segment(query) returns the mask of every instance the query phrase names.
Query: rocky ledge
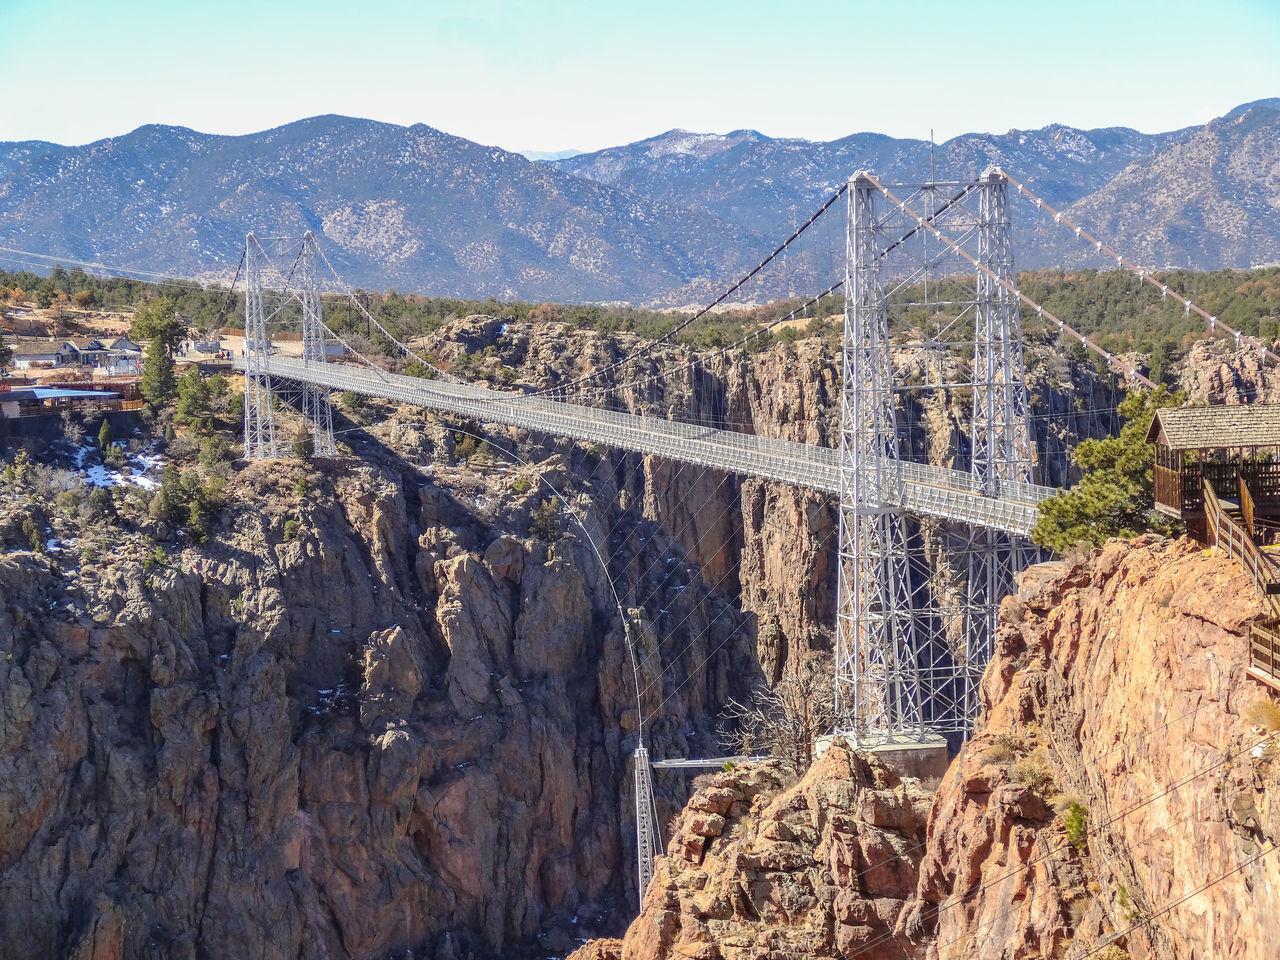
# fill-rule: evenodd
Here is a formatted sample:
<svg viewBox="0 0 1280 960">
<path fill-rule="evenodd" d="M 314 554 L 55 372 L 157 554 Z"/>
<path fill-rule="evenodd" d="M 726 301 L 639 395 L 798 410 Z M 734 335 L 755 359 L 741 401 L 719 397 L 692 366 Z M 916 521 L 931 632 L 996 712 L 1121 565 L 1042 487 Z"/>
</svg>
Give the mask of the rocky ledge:
<svg viewBox="0 0 1280 960">
<path fill-rule="evenodd" d="M 788 785 L 781 767 L 765 766 L 716 774 L 697 791 L 678 821 L 639 916 L 622 940 L 588 943 L 573 960 L 633 960 L 832 957 L 994 960 L 1030 958 L 1256 958 L 1271 957 L 1280 933 L 1273 892 L 1280 888 L 1280 856 L 1271 854 L 1280 826 L 1275 784 L 1280 776 L 1280 709 L 1258 710 L 1269 692 L 1245 674 L 1248 632 L 1263 610 L 1249 583 L 1224 555 L 1187 541 L 1150 538 L 1112 543 L 1082 558 L 1032 567 L 1003 607 L 977 733 L 956 758 L 930 801 L 921 784 L 899 778 L 875 759 L 835 746 L 798 781 Z"/>
</svg>

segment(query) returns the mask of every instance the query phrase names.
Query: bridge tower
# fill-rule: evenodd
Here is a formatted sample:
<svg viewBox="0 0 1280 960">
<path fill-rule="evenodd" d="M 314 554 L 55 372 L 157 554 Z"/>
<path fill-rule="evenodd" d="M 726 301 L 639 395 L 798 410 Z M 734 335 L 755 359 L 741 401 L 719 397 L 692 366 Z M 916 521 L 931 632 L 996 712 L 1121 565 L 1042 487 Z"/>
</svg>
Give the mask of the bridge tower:
<svg viewBox="0 0 1280 960">
<path fill-rule="evenodd" d="M 977 261 L 990 272 L 976 270 L 976 302 L 973 371 L 973 408 L 971 426 L 971 472 L 984 496 L 999 497 L 1001 484 L 1032 482 L 1032 450 L 1027 418 L 1027 396 L 1018 299 L 1011 289 L 1015 284 L 1007 180 L 1000 168 L 991 167 L 978 180 Z M 1016 575 L 1032 561 L 1035 549 L 1024 540 L 991 528 L 974 528 L 968 552 L 964 649 L 959 662 L 958 713 L 971 721 L 977 711 L 977 688 L 990 655 L 1000 600 L 1013 589 Z"/>
<path fill-rule="evenodd" d="M 642 739 L 634 751 L 634 778 L 637 845 L 637 874 L 639 905 L 642 911 L 644 897 L 653 875 L 655 858 L 661 854 L 658 838 L 651 775 L 652 771 L 647 749 Z"/>
<path fill-rule="evenodd" d="M 891 320 L 901 334 L 917 322 L 902 312 L 910 307 L 960 319 L 973 310 L 972 375 L 964 385 L 972 390 L 970 473 L 975 496 L 1000 498 L 1011 484 L 1030 483 L 1032 462 L 1018 302 L 1014 280 L 1007 177 L 992 167 L 975 181 L 917 186 L 922 200 L 944 185 L 959 192 L 919 216 L 866 172 L 849 181 L 842 384 L 836 639 L 836 732 L 867 746 L 938 743 L 937 734 L 968 734 L 977 709 L 977 688 L 990 654 L 999 605 L 1035 552 L 1025 540 L 982 526 L 943 520 L 917 532 L 891 503 L 901 503 L 902 455 L 889 335 Z M 923 563 L 926 550 L 959 540 L 962 546 L 954 567 L 963 580 L 955 601 L 937 593 Z M 977 255 L 928 246 L 928 233 L 944 217 L 957 224 Z M 915 352 L 941 356 L 957 347 L 941 329 L 915 346 Z M 956 293 L 963 258 L 977 263 L 970 294 Z M 885 281 L 897 289 L 896 299 L 886 296 Z M 878 209 L 881 194 L 893 202 Z M 909 288 L 923 292 L 903 298 Z"/>
<path fill-rule="evenodd" d="M 887 493 L 901 482 L 898 440 L 888 336 L 888 315 L 880 277 L 880 253 L 875 232 L 877 186 L 860 172 L 849 182 L 846 240 L 845 311 L 841 361 L 842 391 L 840 423 L 839 536 L 835 670 L 836 732 L 865 747 L 918 738 L 923 732 L 918 680 L 913 657 L 916 648 L 905 535 L 897 509 L 886 505 Z"/>
<path fill-rule="evenodd" d="M 263 301 L 262 270 L 263 253 L 254 233 L 249 233 L 246 238 L 245 259 L 246 293 L 246 316 L 244 346 L 245 374 L 244 423 L 244 455 L 247 460 L 276 459 L 279 455 L 273 405 L 275 396 L 268 365 L 271 344 L 267 333 Z"/>
<path fill-rule="evenodd" d="M 322 305 L 316 268 L 318 253 L 317 242 L 312 232 L 306 231 L 297 268 L 298 282 L 298 296 L 302 313 L 302 361 L 308 366 L 327 363 L 322 314 Z M 336 456 L 329 389 L 309 382 L 302 385 L 301 403 L 303 415 L 311 429 L 313 456 L 329 458 Z"/>
</svg>

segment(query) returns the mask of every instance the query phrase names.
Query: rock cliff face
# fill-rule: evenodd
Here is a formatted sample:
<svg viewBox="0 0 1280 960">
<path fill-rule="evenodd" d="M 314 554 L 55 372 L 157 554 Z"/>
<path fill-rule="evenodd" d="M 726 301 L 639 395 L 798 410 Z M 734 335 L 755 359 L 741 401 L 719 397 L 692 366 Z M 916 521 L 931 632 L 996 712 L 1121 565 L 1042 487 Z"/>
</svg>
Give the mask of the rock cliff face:
<svg viewBox="0 0 1280 960">
<path fill-rule="evenodd" d="M 903 948 L 892 939 L 894 926 L 915 885 L 930 796 L 916 781 L 904 781 L 874 756 L 860 756 L 838 745 L 827 752 L 800 783 L 786 787 L 787 771 L 765 766 L 717 775 L 693 797 L 675 826 L 669 850 L 648 890 L 642 915 L 634 922 L 620 948 L 623 956 L 646 960 L 678 956 L 709 960 L 766 957 L 852 956 L 861 951 L 875 957 L 904 957 Z"/>
<path fill-rule="evenodd" d="M 1274 738 L 1242 721 L 1241 714 L 1267 691 L 1244 675 L 1249 624 L 1262 610 L 1248 582 L 1221 553 L 1206 554 L 1189 541 L 1164 542 L 1153 539 L 1130 544 L 1112 541 L 1087 563 L 1038 566 L 1025 575 L 1019 595 L 1004 604 L 997 656 L 984 676 L 981 730 L 951 767 L 935 801 L 916 905 L 906 929 L 927 933 L 930 957 L 1016 958 L 1041 955 L 1071 958 L 1112 943 L 1135 958 L 1269 957 L 1278 932 L 1273 893 L 1280 881 L 1280 858 L 1266 854 L 1280 834 Z M 1056 794 L 1059 808 L 1074 802 L 1085 817 L 1082 827 L 1044 802 Z"/>
<path fill-rule="evenodd" d="M 154 545 L 124 536 L 113 553 L 0 554 L 0 956 L 455 958 L 565 953 L 581 933 L 616 931 L 634 896 L 627 798 L 638 713 L 616 603 L 639 610 L 639 681 L 658 755 L 706 755 L 718 751 L 715 717 L 756 679 L 755 660 L 777 677 L 807 647 L 825 643 L 833 609 L 835 515 L 826 499 L 757 481 L 510 435 L 511 444 L 539 464 L 520 473 L 499 465 L 472 470 L 447 467 L 455 437 L 416 414 L 398 413 L 360 449 L 365 465 L 250 467 L 227 489 L 232 504 L 209 544 L 153 555 Z M 753 870 L 741 904 L 730 887 L 708 880 L 698 926 L 672 928 L 699 867 L 698 858 L 667 864 L 661 934 L 644 941 L 652 956 L 714 942 L 778 944 L 779 957 L 802 942 L 770 933 L 789 916 L 827 924 L 817 942 L 845 951 L 852 943 L 915 954 L 973 931 L 959 909 L 932 909 L 961 880 L 936 828 L 929 849 L 906 855 L 925 820 L 918 789 L 861 758 L 835 754 L 814 773 L 847 786 L 789 792 L 779 772 L 734 774 L 698 818 L 687 815 L 677 833 L 680 851 Z M 649 414 L 691 416 L 798 440 L 831 442 L 837 393 L 835 373 L 816 339 L 725 362 L 699 374 L 701 390 L 679 381 L 629 383 L 618 401 Z M 558 377 L 615 360 L 619 344 L 584 331 L 565 341 L 481 317 L 442 331 L 437 356 L 493 347 L 526 375 Z M 1043 800 L 970 750 L 977 770 L 936 805 L 977 845 L 989 819 L 984 802 L 1016 809 L 1038 835 L 1062 829 Z M 1088 370 L 1045 355 L 1032 375 L 1032 390 L 1058 415 L 1038 438 L 1050 445 L 1103 427 L 1092 412 L 1105 388 Z M 935 463 L 963 462 L 960 409 L 903 400 L 908 443 Z M 986 694 L 992 718 L 1027 661 L 1066 670 L 1054 657 L 1059 630 L 1028 633 L 999 654 Z M 884 885 L 824 872 L 885 845 L 909 858 L 912 897 L 895 865 Z M 1003 751 L 1050 749 L 1033 727 L 987 720 Z M 534 523 L 548 481 L 566 495 L 579 522 Z M 1092 566 L 1072 567 L 1058 587 L 1105 591 L 1110 580 Z M 1066 940 L 1053 924 L 1067 895 L 1034 920 L 1036 944 Z M 773 834 L 757 839 L 793 866 L 754 864 L 752 830 L 769 820 Z M 1270 823 L 1266 798 L 1233 800 L 1239 822 Z M 684 799 L 677 783 L 658 781 L 660 809 L 673 814 Z M 995 844 L 962 852 L 977 866 L 1012 855 Z M 784 883 L 781 874 L 817 856 L 812 871 Z M 1067 771 L 1058 785 L 1094 804 Z M 1100 931 L 1102 907 L 1080 921 Z M 717 859 L 723 844 L 739 844 L 729 861 Z M 1085 688 L 1110 711 L 1106 690 Z"/>
<path fill-rule="evenodd" d="M 1280 751 L 1275 735 L 1240 718 L 1266 691 L 1244 675 L 1248 626 L 1262 610 L 1247 581 L 1224 556 L 1183 541 L 1113 541 L 1084 561 L 1034 566 L 1003 607 L 995 656 L 985 676 L 979 731 L 954 761 L 932 801 L 923 838 L 920 786 L 900 780 L 873 760 L 836 747 L 790 787 L 774 768 L 736 770 L 708 782 L 685 809 L 638 919 L 622 941 L 592 945 L 581 953 L 624 958 L 839 957 L 1005 960 L 1040 957 L 1259 958 L 1271 956 L 1278 934 L 1274 891 L 1280 887 L 1280 857 L 1272 852 L 1280 831 Z"/>
<path fill-rule="evenodd" d="M 798 653 L 829 646 L 833 627 L 837 515 L 830 499 L 780 484 L 732 477 L 691 466 L 607 452 L 618 483 L 642 504 L 645 515 L 671 529 L 709 583 L 722 588 L 758 620 L 759 657 L 767 675 L 778 676 Z M 608 399 L 631 412 L 703 423 L 792 441 L 837 445 L 841 389 L 836 350 L 826 337 L 813 336 L 748 355 L 739 350 L 690 368 L 686 348 L 667 344 L 616 372 Z M 536 326 L 476 316 L 451 322 L 423 346 L 442 360 L 485 352 L 532 383 L 567 382 L 614 362 L 638 343 L 627 334 L 610 336 L 561 326 Z M 1118 430 L 1114 417 L 1115 387 L 1090 367 L 1061 356 L 1045 344 L 1028 347 L 1028 391 L 1037 416 L 1034 425 L 1037 476 L 1043 483 L 1066 486 L 1076 478 L 1067 452 L 1081 439 Z M 945 399 L 926 391 L 900 394 L 897 413 L 903 447 L 913 459 L 966 469 L 970 412 L 954 391 Z M 935 590 L 947 591 L 951 532 L 936 523 L 917 530 L 938 574 Z M 919 381 L 937 379 L 920 366 Z M 585 401 L 599 401 L 599 390 Z M 957 381 L 968 374 L 956 368 Z"/>
<path fill-rule="evenodd" d="M 6 957 L 246 957 L 520 956 L 568 950 L 574 936 L 633 897 L 626 784 L 636 725 L 635 694 L 613 593 L 576 524 L 562 533 L 529 531 L 538 491 L 520 493 L 512 470 L 398 472 L 348 463 L 319 470 L 278 463 L 245 469 L 227 490 L 234 505 L 210 543 L 156 559 L 128 536 L 107 556 L 0 554 L 0 954 Z M 713 709 L 749 681 L 729 664 L 750 661 L 752 632 L 688 570 L 659 584 L 645 571 L 678 569 L 680 551 L 658 528 L 596 508 L 583 483 L 561 478 L 588 528 L 607 546 L 622 591 L 652 597 L 664 616 L 642 623 L 640 676 L 648 709 L 662 702 L 661 719 L 648 731 L 664 753 L 697 753 L 713 747 Z"/>
</svg>

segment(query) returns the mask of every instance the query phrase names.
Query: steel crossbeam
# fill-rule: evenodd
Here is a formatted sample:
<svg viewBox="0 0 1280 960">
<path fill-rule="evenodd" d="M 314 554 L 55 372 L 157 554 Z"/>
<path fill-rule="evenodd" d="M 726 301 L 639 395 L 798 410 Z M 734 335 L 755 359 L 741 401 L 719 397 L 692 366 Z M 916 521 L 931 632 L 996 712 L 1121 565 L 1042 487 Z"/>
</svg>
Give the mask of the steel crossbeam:
<svg viewBox="0 0 1280 960">
<path fill-rule="evenodd" d="M 531 398 L 467 384 L 454 384 L 374 371 L 338 363 L 308 365 L 294 358 L 270 357 L 264 359 L 264 372 L 274 377 L 388 399 L 497 424 L 533 430 L 759 478 L 783 482 L 831 494 L 839 491 L 839 450 L 538 398 Z M 884 506 L 1023 535 L 1028 533 L 1037 518 L 1037 503 L 1059 492 L 1053 488 L 1024 483 L 1003 482 L 988 496 L 970 473 L 931 465 L 895 461 L 885 472 L 897 478 L 884 489 Z"/>
</svg>

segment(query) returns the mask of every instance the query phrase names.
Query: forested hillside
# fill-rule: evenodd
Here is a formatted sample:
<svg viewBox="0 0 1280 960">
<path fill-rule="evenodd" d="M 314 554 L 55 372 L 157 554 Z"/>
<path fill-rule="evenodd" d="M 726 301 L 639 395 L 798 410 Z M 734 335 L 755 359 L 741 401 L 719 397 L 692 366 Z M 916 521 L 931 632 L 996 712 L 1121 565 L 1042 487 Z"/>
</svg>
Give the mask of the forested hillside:
<svg viewBox="0 0 1280 960">
<path fill-rule="evenodd" d="M 1274 101 L 1259 101 L 1202 127 L 1149 135 L 1125 128 L 1079 130 L 1055 124 L 1036 131 L 965 135 L 940 144 L 861 133 L 826 143 L 772 139 L 750 130 L 722 136 L 679 131 L 596 153 L 541 164 L 420 125 L 405 127 L 335 116 L 317 117 L 241 137 L 212 136 L 177 127 L 146 126 L 119 138 L 73 147 L 33 142 L 0 144 L 0 245 L 20 260 L 34 254 L 226 281 L 233 275 L 246 231 L 270 235 L 316 232 L 344 280 L 359 287 L 419 291 L 437 297 L 608 302 L 680 307 L 720 292 L 807 217 L 822 199 L 858 169 L 871 169 L 890 180 L 970 178 L 997 163 L 1146 267 L 1206 270 L 1280 262 L 1280 228 L 1274 216 L 1275 183 L 1280 175 L 1280 114 Z M 1106 267 L 1106 263 L 1022 200 L 1013 209 L 1019 266 Z M 790 290 L 785 285 L 751 293 L 755 301 Z M 836 228 L 830 242 L 833 265 L 843 247 Z"/>
</svg>

